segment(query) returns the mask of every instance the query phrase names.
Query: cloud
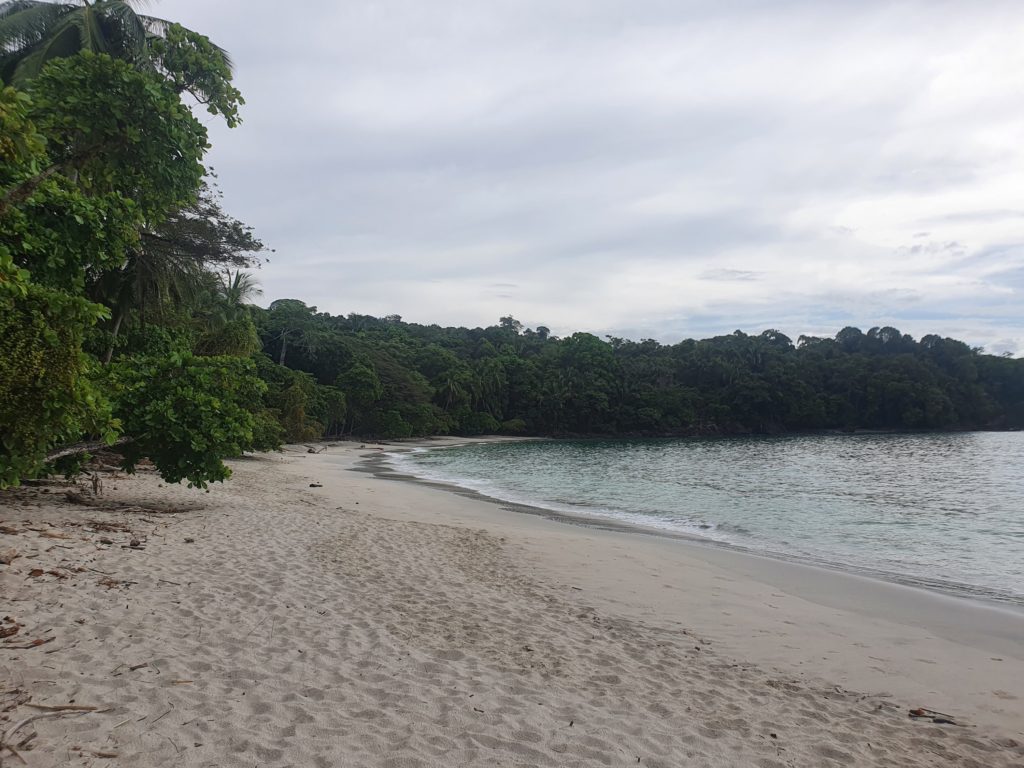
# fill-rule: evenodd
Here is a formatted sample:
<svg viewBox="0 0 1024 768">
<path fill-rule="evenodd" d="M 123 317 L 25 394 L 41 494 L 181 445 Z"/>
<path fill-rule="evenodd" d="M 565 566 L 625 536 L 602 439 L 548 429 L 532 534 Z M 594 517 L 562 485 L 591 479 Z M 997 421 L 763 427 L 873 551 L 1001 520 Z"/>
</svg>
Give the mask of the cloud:
<svg viewBox="0 0 1024 768">
<path fill-rule="evenodd" d="M 211 118 L 212 155 L 230 208 L 278 251 L 260 275 L 267 300 L 298 296 L 332 313 L 397 313 L 418 322 L 483 326 L 506 314 L 563 334 L 579 329 L 673 340 L 688 336 L 777 327 L 791 336 L 889 324 L 918 335 L 935 332 L 1002 349 L 1024 350 L 1024 325 L 1019 312 L 1024 264 L 1024 210 L 1017 205 L 1024 182 L 1024 109 L 1017 96 L 1024 88 L 1024 7 L 996 0 L 977 6 L 948 2 L 712 2 L 653 0 L 526 0 L 334 3 L 311 0 L 294 12 L 264 0 L 182 0 L 164 10 L 231 50 L 247 102 L 243 127 L 230 132 Z"/>
</svg>

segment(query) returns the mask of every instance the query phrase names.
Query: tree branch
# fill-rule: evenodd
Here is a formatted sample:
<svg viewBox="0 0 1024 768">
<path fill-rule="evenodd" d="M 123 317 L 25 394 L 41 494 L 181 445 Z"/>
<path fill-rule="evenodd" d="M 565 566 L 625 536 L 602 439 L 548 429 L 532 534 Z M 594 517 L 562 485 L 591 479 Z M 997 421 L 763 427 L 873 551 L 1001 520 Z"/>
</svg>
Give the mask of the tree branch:
<svg viewBox="0 0 1024 768">
<path fill-rule="evenodd" d="M 79 443 L 60 449 L 49 454 L 45 458 L 46 463 L 50 463 L 56 460 L 64 457 L 112 447 L 132 442 L 133 439 L 129 437 L 123 437 L 110 444 L 104 441 L 96 441 Z"/>
</svg>

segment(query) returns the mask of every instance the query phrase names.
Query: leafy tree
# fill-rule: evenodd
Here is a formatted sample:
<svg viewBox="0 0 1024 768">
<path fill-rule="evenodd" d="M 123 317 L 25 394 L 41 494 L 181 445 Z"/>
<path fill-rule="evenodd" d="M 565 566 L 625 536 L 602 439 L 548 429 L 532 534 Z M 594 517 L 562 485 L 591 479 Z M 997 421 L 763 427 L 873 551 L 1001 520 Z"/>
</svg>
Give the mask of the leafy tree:
<svg viewBox="0 0 1024 768">
<path fill-rule="evenodd" d="M 304 302 L 294 299 L 282 299 L 272 302 L 265 316 L 265 324 L 266 338 L 277 345 L 277 363 L 284 366 L 289 345 L 295 345 L 309 353 L 315 352 L 319 341 L 318 326 L 315 307 L 308 307 Z"/>
<path fill-rule="evenodd" d="M 190 486 L 205 487 L 209 482 L 223 480 L 230 476 L 230 471 L 223 463 L 223 457 L 240 455 L 253 447 L 257 424 L 256 409 L 267 386 L 256 377 L 253 361 L 235 357 L 197 357 L 187 355 L 170 358 L 136 358 L 115 364 L 110 368 L 109 383 L 113 393 L 114 409 L 131 441 L 125 447 L 126 467 L 130 472 L 140 457 L 149 457 L 168 483 L 186 480 Z"/>
<path fill-rule="evenodd" d="M 103 373 L 85 345 L 95 336 L 94 324 L 111 316 L 104 304 L 123 310 L 120 288 L 141 283 L 140 231 L 164 221 L 168 212 L 192 204 L 202 179 L 206 134 L 167 79 L 110 57 L 86 52 L 49 62 L 22 93 L 6 87 L 0 93 L 0 288 L 3 360 L 0 364 L 0 486 L 41 472 L 49 459 L 76 449 L 67 445 L 89 437 L 110 444 L 121 433 L 129 469 L 141 455 L 150 455 L 165 477 L 201 485 L 227 476 L 221 458 L 274 441 L 272 431 L 256 418 L 264 385 L 252 374 L 251 363 L 236 357 L 195 358 L 188 353 L 189 324 L 197 314 L 182 291 L 165 290 L 159 302 L 168 305 L 171 325 L 132 328 L 132 338 L 147 338 L 143 346 L 161 356 L 128 356 Z M 248 343 L 221 341 L 217 351 L 249 352 L 259 344 L 248 317 Z M 210 285 L 210 272 L 194 264 L 197 283 Z M 172 282 L 149 279 L 149 285 L 171 286 Z M 134 280 L 123 280 L 126 265 Z"/>
<path fill-rule="evenodd" d="M 231 84 L 231 62 L 227 52 L 213 44 L 203 35 L 162 19 L 137 13 L 133 7 L 142 4 L 139 0 L 83 0 L 77 3 L 46 2 L 42 0 L 9 0 L 0 4 L 0 80 L 21 87 L 40 74 L 45 66 L 56 59 L 69 58 L 81 53 L 104 54 L 127 62 L 141 70 L 157 74 L 179 94 L 189 93 L 213 114 L 222 114 L 230 127 L 238 124 L 238 107 L 243 101 L 241 95 Z"/>
<path fill-rule="evenodd" d="M 99 318 L 102 309 L 80 298 L 16 279 L 7 261 L 7 279 L 0 281 L 0 487 L 16 484 L 21 477 L 35 475 L 44 468 L 49 450 L 74 441 L 84 434 L 92 434 L 113 442 L 117 425 L 93 381 L 90 361 L 81 351 L 82 338 L 87 328 Z M 0 256 L 0 270 L 4 260 Z"/>
</svg>

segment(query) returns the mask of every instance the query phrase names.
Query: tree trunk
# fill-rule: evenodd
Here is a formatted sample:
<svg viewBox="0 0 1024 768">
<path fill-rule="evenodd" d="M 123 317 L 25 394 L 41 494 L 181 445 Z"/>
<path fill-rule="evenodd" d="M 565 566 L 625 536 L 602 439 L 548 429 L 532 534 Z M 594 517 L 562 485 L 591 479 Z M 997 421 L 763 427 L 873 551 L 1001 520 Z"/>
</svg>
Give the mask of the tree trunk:
<svg viewBox="0 0 1024 768">
<path fill-rule="evenodd" d="M 111 360 L 117 338 L 124 316 L 124 310 L 119 310 L 114 323 L 111 340 L 103 359 L 103 365 L 109 365 Z"/>
<path fill-rule="evenodd" d="M 287 341 L 288 332 L 284 332 L 281 337 L 281 345 L 278 362 L 280 366 L 284 366 L 285 360 Z"/>
</svg>

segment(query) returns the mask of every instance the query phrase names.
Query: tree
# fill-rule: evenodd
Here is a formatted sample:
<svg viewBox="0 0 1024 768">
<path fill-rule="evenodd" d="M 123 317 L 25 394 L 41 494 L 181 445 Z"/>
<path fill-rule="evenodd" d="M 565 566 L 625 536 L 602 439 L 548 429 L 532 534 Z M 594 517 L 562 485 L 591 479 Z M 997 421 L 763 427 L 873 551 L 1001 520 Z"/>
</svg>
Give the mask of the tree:
<svg viewBox="0 0 1024 768">
<path fill-rule="evenodd" d="M 221 459 L 255 445 L 253 401 L 259 405 L 262 384 L 252 374 L 251 363 L 235 357 L 195 358 L 173 343 L 160 357 L 127 357 L 104 373 L 84 346 L 93 324 L 111 314 L 95 297 L 118 307 L 117 294 L 102 289 L 127 266 L 139 273 L 139 229 L 160 224 L 169 211 L 194 202 L 204 171 L 201 161 L 207 146 L 205 129 L 187 109 L 167 79 L 108 56 L 86 53 L 50 61 L 22 93 L 6 87 L 0 93 L 0 294 L 3 355 L 0 374 L 0 486 L 40 473 L 51 457 L 75 452 L 75 441 L 124 442 L 128 469 L 141 456 L 150 455 L 165 478 L 175 482 L 184 478 L 197 485 L 227 477 Z M 167 294 L 177 316 L 187 316 L 182 295 Z M 272 439 L 263 431 L 263 445 Z"/>
<path fill-rule="evenodd" d="M 358 416 L 366 420 L 384 393 L 383 386 L 375 370 L 370 366 L 364 363 L 357 363 L 344 373 L 338 376 L 335 386 L 345 394 L 349 406 L 348 411 L 348 418 L 350 423 Z"/>
<path fill-rule="evenodd" d="M 318 330 L 316 320 L 316 307 L 309 307 L 304 302 L 294 299 L 280 299 L 271 303 L 266 316 L 266 327 L 269 332 L 270 340 L 278 343 L 277 363 L 284 366 L 289 344 L 296 344 L 311 353 L 315 352 L 318 341 Z"/>
<path fill-rule="evenodd" d="M 39 75 L 47 64 L 56 59 L 71 57 L 83 52 L 108 55 L 127 62 L 138 69 L 155 73 L 171 85 L 178 94 L 189 93 L 212 113 L 223 115 L 230 126 L 238 124 L 238 107 L 243 101 L 240 94 L 231 84 L 231 62 L 226 52 L 213 44 L 203 35 L 162 19 L 137 13 L 133 7 L 142 4 L 141 0 L 83 0 L 77 3 L 56 3 L 39 0 L 9 0 L 0 4 L 0 80 L 21 87 Z"/>
<path fill-rule="evenodd" d="M 166 481 L 174 483 L 187 480 L 190 486 L 205 487 L 209 482 L 223 480 L 230 476 L 230 471 L 223 463 L 223 457 L 239 455 L 253 446 L 256 416 L 266 385 L 255 376 L 253 361 L 235 357 L 196 357 L 185 355 L 177 358 L 135 358 L 115 364 L 110 370 L 109 383 L 113 391 L 114 410 L 131 440 L 127 445 L 125 466 L 130 472 L 140 457 L 150 457 Z"/>
<path fill-rule="evenodd" d="M 164 219 L 142 229 L 137 243 L 129 249 L 122 267 L 100 273 L 87 290 L 91 297 L 111 307 L 110 335 L 103 360 L 108 363 L 116 347 L 123 321 L 132 310 L 136 310 L 143 321 L 155 313 L 159 315 L 164 307 L 197 302 L 203 295 L 220 295 L 231 304 L 240 305 L 259 295 L 251 277 L 240 278 L 241 268 L 255 264 L 259 256 L 266 248 L 250 227 L 222 211 L 217 189 L 204 181 L 194 202 L 174 210 Z M 239 296 L 231 297 L 215 285 L 211 292 L 209 270 L 221 270 L 229 273 L 234 267 L 235 278 L 244 280 L 232 290 Z M 230 310 L 237 331 L 247 337 L 246 346 L 255 348 L 251 340 L 255 332 L 250 323 L 242 323 L 237 308 Z M 211 330 L 218 331 L 230 321 L 224 314 L 225 306 L 222 301 L 213 314 L 220 320 Z"/>
<path fill-rule="evenodd" d="M 6 279 L 0 280 L 0 488 L 17 483 L 21 477 L 33 476 L 44 469 L 47 453 L 56 446 L 74 442 L 85 433 L 114 441 L 117 425 L 93 380 L 90 362 L 80 349 L 85 331 L 99 318 L 102 309 L 82 299 L 17 279 L 7 259 Z M 5 260 L 0 247 L 0 268 Z"/>
</svg>

